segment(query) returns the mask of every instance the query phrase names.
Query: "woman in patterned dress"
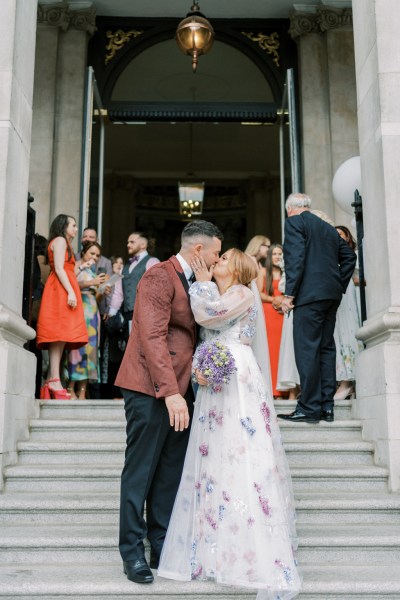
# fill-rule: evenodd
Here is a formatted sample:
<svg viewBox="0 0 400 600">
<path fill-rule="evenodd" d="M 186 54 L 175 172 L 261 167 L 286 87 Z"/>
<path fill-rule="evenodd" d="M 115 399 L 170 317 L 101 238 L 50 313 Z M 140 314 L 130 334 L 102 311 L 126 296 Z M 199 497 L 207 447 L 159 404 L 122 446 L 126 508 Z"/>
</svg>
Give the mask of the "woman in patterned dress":
<svg viewBox="0 0 400 600">
<path fill-rule="evenodd" d="M 220 583 L 258 590 L 258 600 L 290 600 L 298 595 L 301 583 L 294 555 L 296 545 L 295 516 L 290 477 L 274 409 L 271 390 L 262 374 L 252 349 L 252 342 L 260 323 L 264 333 L 263 314 L 258 321 L 255 296 L 248 286 L 257 273 L 253 259 L 233 248 L 223 254 L 213 271 L 214 284 L 203 260 L 195 260 L 192 265 L 197 280 L 189 289 L 192 309 L 196 320 L 201 326 L 201 336 L 204 341 L 220 341 L 232 354 L 237 369 L 219 392 L 215 392 L 205 376 L 197 368 L 194 375 L 200 386 L 197 394 L 188 448 L 181 481 L 163 548 L 158 576 L 179 580 L 213 580 Z"/>
<path fill-rule="evenodd" d="M 339 400 L 349 398 L 354 395 L 356 374 L 355 369 L 356 357 L 363 348 L 363 343 L 356 338 L 356 333 L 361 325 L 360 314 L 357 301 L 357 294 L 355 285 L 358 284 L 358 270 L 356 269 L 338 308 L 334 336 L 336 347 L 336 378 L 338 386 L 334 399 Z M 342 225 L 335 227 L 339 234 L 350 246 L 354 251 L 356 248 L 356 243 L 348 228 Z"/>
<path fill-rule="evenodd" d="M 104 283 L 107 276 L 103 273 L 96 275 L 92 268 L 98 261 L 101 254 L 101 246 L 96 241 L 87 241 L 82 245 L 81 260 L 76 263 L 77 278 L 81 293 L 88 338 L 88 344 L 76 350 L 72 350 L 68 355 L 68 371 L 69 377 L 68 390 L 72 398 L 85 400 L 88 381 L 95 383 L 100 381 L 98 354 L 100 319 L 98 304 L 99 297 L 98 286 Z"/>
</svg>

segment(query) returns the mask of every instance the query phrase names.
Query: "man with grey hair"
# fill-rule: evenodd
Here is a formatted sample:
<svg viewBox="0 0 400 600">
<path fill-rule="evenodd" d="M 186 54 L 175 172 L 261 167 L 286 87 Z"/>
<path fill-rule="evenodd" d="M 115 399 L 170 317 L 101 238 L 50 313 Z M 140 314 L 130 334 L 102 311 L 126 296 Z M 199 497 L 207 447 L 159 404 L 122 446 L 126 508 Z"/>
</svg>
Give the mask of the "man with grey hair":
<svg viewBox="0 0 400 600">
<path fill-rule="evenodd" d="M 153 582 L 153 575 L 144 557 L 144 540 L 146 536 L 151 543 L 150 567 L 157 568 L 161 551 L 181 476 L 189 435 L 189 422 L 193 409 L 193 391 L 190 383 L 192 358 L 195 346 L 196 328 L 189 300 L 189 289 L 193 274 L 191 263 L 194 258 L 203 258 L 208 268 L 212 269 L 218 261 L 223 237 L 219 229 L 210 222 L 198 220 L 188 223 L 182 233 L 182 245 L 178 254 L 146 271 L 141 278 L 137 290 L 131 333 L 116 383 L 122 390 L 125 403 L 127 442 L 124 467 L 121 478 L 120 521 L 120 550 L 124 571 L 130 581 L 146 584 Z M 146 502 L 146 522 L 143 513 Z"/>
<path fill-rule="evenodd" d="M 338 306 L 351 278 L 356 262 L 356 255 L 338 234 L 334 227 L 310 212 L 311 200 L 306 194 L 290 194 L 286 201 L 287 218 L 285 224 L 284 254 L 286 279 L 285 296 L 282 302 L 282 309 L 284 313 L 294 309 L 293 318 L 293 333 L 296 364 L 300 375 L 301 394 L 295 412 L 288 414 L 281 414 L 277 416 L 291 422 L 307 422 L 314 423 L 324 420 L 330 422 L 334 421 L 334 404 L 333 399 L 336 389 L 336 376 L 335 369 L 336 351 L 333 337 Z"/>
</svg>

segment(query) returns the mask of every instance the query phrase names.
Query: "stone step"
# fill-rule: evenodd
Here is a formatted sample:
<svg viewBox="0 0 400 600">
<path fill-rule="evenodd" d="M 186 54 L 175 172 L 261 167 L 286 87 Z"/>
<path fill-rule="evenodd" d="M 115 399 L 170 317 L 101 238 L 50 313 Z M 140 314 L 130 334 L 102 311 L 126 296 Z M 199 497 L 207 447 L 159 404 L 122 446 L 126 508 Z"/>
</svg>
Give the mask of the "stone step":
<svg viewBox="0 0 400 600">
<path fill-rule="evenodd" d="M 63 564 L 81 562 L 117 564 L 121 561 L 118 550 L 118 523 L 112 526 L 102 525 L 74 525 L 66 524 L 53 526 L 33 524 L 3 525 L 0 532 L 0 564 L 12 563 L 17 564 L 30 563 Z M 375 564 L 400 564 L 400 525 L 362 525 L 350 526 L 321 524 L 319 525 L 302 525 L 298 526 L 299 545 L 298 556 L 300 564 L 316 564 L 321 565 L 344 564 L 363 565 L 367 563 L 373 553 Z"/>
<path fill-rule="evenodd" d="M 339 400 L 334 403 L 335 416 L 335 420 L 351 420 L 352 416 L 352 400 Z M 275 410 L 277 414 L 283 413 L 284 414 L 289 413 L 294 411 L 297 404 L 297 402 L 293 400 L 281 400 L 277 399 L 279 400 L 274 400 L 274 404 Z"/>
<path fill-rule="evenodd" d="M 119 517 L 119 493 L 78 494 L 69 492 L 44 494 L 27 492 L 8 494 L 0 494 L 0 523 L 43 523 L 51 525 L 68 523 L 116 525 Z M 338 493 L 324 493 L 300 492 L 295 495 L 298 524 L 332 523 L 369 524 L 400 524 L 400 495 L 380 492 L 364 494 L 343 491 Z"/>
<path fill-rule="evenodd" d="M 107 420 L 116 420 L 125 421 L 124 403 L 123 400 L 110 400 L 52 400 L 40 401 L 40 417 L 44 419 L 64 419 L 68 420 L 75 419 L 84 420 L 82 419 Z"/>
<path fill-rule="evenodd" d="M 120 600 L 124 598 L 147 600 L 209 600 L 213 597 L 223 600 L 255 600 L 256 594 L 254 590 L 224 586 L 208 581 L 177 582 L 156 577 L 153 584 L 144 586 L 129 582 L 123 574 L 120 564 L 87 565 L 79 563 L 60 566 L 33 564 L 28 563 L 23 565 L 0 565 L 0 599 L 5 600 L 65 600 L 90 598 L 92 600 Z M 304 579 L 303 588 L 298 600 L 398 600 L 400 596 L 400 570 L 397 565 L 384 565 L 357 567 L 342 565 L 317 567 L 310 565 L 302 565 Z"/>
<path fill-rule="evenodd" d="M 121 420 L 125 420 L 124 405 L 123 400 L 88 400 L 84 401 L 78 400 L 48 400 L 40 402 L 40 414 L 42 419 L 95 419 L 108 420 L 106 419 Z M 351 419 L 352 411 L 352 400 L 335 401 L 335 420 L 346 420 Z M 274 405 L 277 413 L 288 413 L 293 411 L 296 405 L 296 401 L 282 400 L 275 400 Z"/>
<path fill-rule="evenodd" d="M 48 492 L 67 491 L 84 493 L 89 492 L 118 492 L 120 484 L 120 472 L 109 466 L 90 466 L 78 465 L 74 466 L 58 465 L 18 465 L 5 468 L 5 492 Z M 295 492 L 323 490 L 328 491 L 339 490 L 375 491 L 379 490 L 386 491 L 388 473 L 387 469 L 375 466 L 365 465 L 349 465 L 333 466 L 318 465 L 304 467 L 298 466 L 291 468 L 291 473 Z"/>
<path fill-rule="evenodd" d="M 124 460 L 125 442 L 64 442 L 24 441 L 18 443 L 18 464 L 93 464 L 112 465 L 121 470 Z M 311 464 L 315 462 L 327 465 L 340 464 L 373 464 L 374 445 L 369 442 L 360 441 L 354 442 L 345 441 L 341 442 L 308 442 L 285 442 L 285 449 L 290 465 Z"/>
<path fill-rule="evenodd" d="M 125 442 L 125 421 L 82 420 L 32 419 L 30 426 L 30 441 L 66 441 L 73 442 L 77 441 L 86 442 L 92 441 L 105 442 Z M 321 422 L 317 424 L 299 423 L 295 424 L 279 420 L 279 424 L 284 442 L 314 441 L 313 442 L 361 441 L 361 422 L 356 420 L 342 421 L 336 421 L 332 423 Z"/>
<path fill-rule="evenodd" d="M 295 494 L 295 500 L 298 522 L 306 524 L 324 523 L 353 524 L 383 524 L 400 523 L 400 494 L 376 492 L 365 494 L 349 491 L 343 491 L 342 493 L 300 492 Z"/>
</svg>

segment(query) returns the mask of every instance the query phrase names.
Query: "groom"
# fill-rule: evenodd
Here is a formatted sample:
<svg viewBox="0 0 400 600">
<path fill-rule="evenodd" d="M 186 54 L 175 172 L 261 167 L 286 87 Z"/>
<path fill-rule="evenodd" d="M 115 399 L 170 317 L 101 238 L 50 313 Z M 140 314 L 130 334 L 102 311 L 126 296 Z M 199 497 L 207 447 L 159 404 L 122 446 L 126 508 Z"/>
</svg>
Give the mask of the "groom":
<svg viewBox="0 0 400 600">
<path fill-rule="evenodd" d="M 151 583 L 154 577 L 144 556 L 144 540 L 147 536 L 151 546 L 150 567 L 157 568 L 159 559 L 180 480 L 189 436 L 189 423 L 193 410 L 193 394 L 190 381 L 192 356 L 195 344 L 195 322 L 191 311 L 188 292 L 193 273 L 190 263 L 196 257 L 202 257 L 209 268 L 218 262 L 223 234 L 210 221 L 192 221 L 183 229 L 181 251 L 175 256 L 154 266 L 144 274 L 138 286 L 130 337 L 115 384 L 122 389 L 125 403 L 127 444 L 121 482 L 120 517 L 120 536 L 119 547 L 125 573 L 129 580 L 138 583 Z M 146 502 L 146 522 L 143 516 Z"/>
<path fill-rule="evenodd" d="M 336 390 L 336 375 L 335 371 L 336 353 L 334 334 L 337 309 L 355 268 L 356 256 L 354 252 L 338 234 L 335 228 L 310 211 L 311 199 L 305 194 L 296 193 L 290 195 L 286 201 L 287 218 L 285 222 L 284 254 L 286 278 L 285 296 L 281 306 L 284 313 L 294 308 L 293 327 L 293 335 L 296 364 L 300 375 L 301 396 L 298 400 L 296 410 L 289 414 L 280 414 L 277 416 L 291 422 L 303 422 L 316 423 L 321 419 L 330 422 L 334 420 L 333 396 Z"/>
</svg>

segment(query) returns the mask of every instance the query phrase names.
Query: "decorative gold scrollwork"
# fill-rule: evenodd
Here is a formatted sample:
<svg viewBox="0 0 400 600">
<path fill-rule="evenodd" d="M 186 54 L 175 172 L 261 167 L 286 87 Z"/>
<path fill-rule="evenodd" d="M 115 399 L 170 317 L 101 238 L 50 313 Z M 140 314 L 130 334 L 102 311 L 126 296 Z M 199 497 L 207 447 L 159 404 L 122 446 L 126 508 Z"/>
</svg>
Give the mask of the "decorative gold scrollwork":
<svg viewBox="0 0 400 600">
<path fill-rule="evenodd" d="M 279 68 L 279 54 L 278 50 L 280 46 L 279 38 L 279 34 L 276 32 L 271 33 L 273 34 L 268 35 L 261 33 L 255 34 L 251 32 L 242 32 L 242 34 L 249 38 L 252 42 L 257 42 L 261 49 L 265 51 L 273 56 L 273 61 Z"/>
<path fill-rule="evenodd" d="M 117 52 L 127 43 L 132 39 L 130 38 L 135 38 L 142 34 L 144 30 L 131 30 L 126 32 L 120 29 L 114 32 L 110 30 L 106 32 L 106 37 L 110 40 L 105 48 L 108 52 L 105 57 L 105 65 L 107 65 L 110 60 L 113 59 Z"/>
</svg>

